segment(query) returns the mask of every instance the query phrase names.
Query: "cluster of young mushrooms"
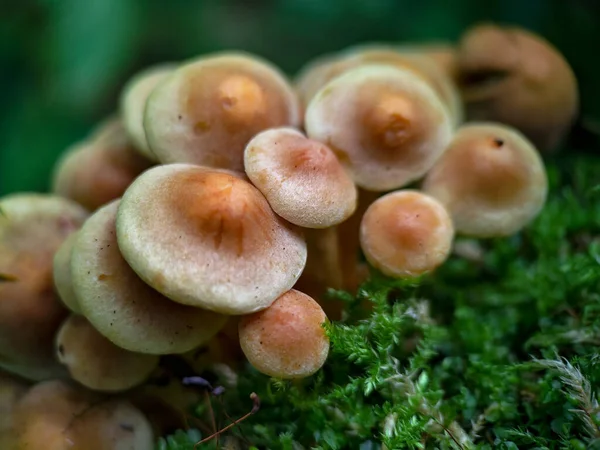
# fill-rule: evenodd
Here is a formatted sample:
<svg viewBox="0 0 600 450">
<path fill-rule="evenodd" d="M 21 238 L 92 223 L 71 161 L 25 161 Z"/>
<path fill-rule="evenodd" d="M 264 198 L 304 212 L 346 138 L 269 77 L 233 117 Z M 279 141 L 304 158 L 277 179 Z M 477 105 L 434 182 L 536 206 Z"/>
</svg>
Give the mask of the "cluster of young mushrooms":
<svg viewBox="0 0 600 450">
<path fill-rule="evenodd" d="M 118 117 L 107 120 L 84 141 L 73 146 L 56 165 L 52 194 L 16 193 L 0 200 L 0 366 L 7 374 L 0 379 L 0 448 L 6 449 L 149 449 L 169 410 L 185 409 L 198 400 L 178 382 L 152 383 L 165 355 L 174 355 L 200 371 L 208 365 L 233 368 L 243 354 L 258 371 L 279 378 L 303 378 L 315 373 L 324 363 L 330 349 L 323 322 L 339 318 L 339 306 L 322 300 L 326 288 L 355 290 L 368 273 L 360 252 L 371 266 L 391 277 L 414 277 L 434 270 L 449 257 L 455 234 L 476 238 L 512 235 L 537 216 L 546 198 L 547 180 L 540 152 L 554 151 L 576 116 L 578 100 L 576 81 L 567 63 L 549 43 L 525 30 L 483 24 L 468 31 L 457 45 L 364 45 L 326 56 L 306 65 L 292 85 L 276 67 L 258 57 L 238 52 L 211 54 L 184 63 L 155 66 L 135 76 L 123 89 Z M 31 388 L 22 379 L 39 382 Z"/>
</svg>

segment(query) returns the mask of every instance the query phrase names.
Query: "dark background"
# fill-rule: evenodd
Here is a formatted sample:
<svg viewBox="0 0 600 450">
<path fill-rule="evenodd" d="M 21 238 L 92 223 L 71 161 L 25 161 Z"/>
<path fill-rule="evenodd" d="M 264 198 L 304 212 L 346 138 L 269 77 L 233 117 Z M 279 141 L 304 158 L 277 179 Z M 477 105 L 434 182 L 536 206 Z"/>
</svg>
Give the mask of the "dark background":
<svg viewBox="0 0 600 450">
<path fill-rule="evenodd" d="M 56 158 L 69 144 L 85 136 L 94 124 L 115 110 L 120 88 L 130 75 L 147 65 L 163 61 L 176 61 L 211 51 L 226 49 L 242 49 L 268 57 L 292 76 L 310 57 L 365 41 L 455 41 L 466 27 L 483 20 L 524 26 L 543 35 L 564 53 L 578 75 L 582 97 L 582 115 L 587 123 L 596 124 L 600 116 L 600 0 L 195 0 L 0 0 L 0 194 L 21 190 L 45 190 Z"/>
</svg>

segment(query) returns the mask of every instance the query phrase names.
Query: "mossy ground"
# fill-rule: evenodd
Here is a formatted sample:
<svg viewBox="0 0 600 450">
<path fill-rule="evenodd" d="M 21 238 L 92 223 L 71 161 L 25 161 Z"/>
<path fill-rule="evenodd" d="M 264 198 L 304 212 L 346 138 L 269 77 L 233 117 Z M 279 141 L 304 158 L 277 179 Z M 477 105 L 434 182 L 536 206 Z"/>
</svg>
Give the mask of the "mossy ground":
<svg viewBox="0 0 600 450">
<path fill-rule="evenodd" d="M 230 417 L 241 417 L 253 407 L 248 395 L 255 391 L 263 402 L 259 411 L 243 422 L 201 448 L 217 448 L 226 436 L 238 436 L 241 448 L 298 449 L 504 448 L 600 448 L 600 408 L 596 399 L 600 377 L 600 157 L 583 153 L 547 161 L 552 191 L 541 215 L 524 231 L 510 238 L 481 241 L 482 258 L 452 257 L 439 271 L 422 279 L 399 283 L 374 274 L 354 298 L 343 292 L 331 292 L 331 296 L 347 302 L 346 318 L 328 327 L 333 349 L 325 368 L 310 379 L 299 382 L 282 382 L 261 375 L 249 367 L 238 376 L 238 387 L 222 394 L 223 406 L 214 398 L 215 415 L 226 425 L 225 410 Z M 179 433 L 158 443 L 160 449 L 178 450 L 191 449 L 200 433 Z"/>
</svg>

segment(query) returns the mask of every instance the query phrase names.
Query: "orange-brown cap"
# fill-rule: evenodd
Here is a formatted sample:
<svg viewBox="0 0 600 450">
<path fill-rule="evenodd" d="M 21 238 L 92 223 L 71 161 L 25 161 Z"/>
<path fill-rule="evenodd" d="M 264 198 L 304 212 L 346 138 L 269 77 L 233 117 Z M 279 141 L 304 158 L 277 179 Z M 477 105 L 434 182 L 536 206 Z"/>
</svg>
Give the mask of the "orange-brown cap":
<svg viewBox="0 0 600 450">
<path fill-rule="evenodd" d="M 329 341 L 323 325 L 328 319 L 316 301 L 307 295 L 295 290 L 290 290 L 277 299 L 269 308 L 241 318 L 239 325 L 240 344 L 244 353 L 252 365 L 261 372 L 267 375 L 284 379 L 303 378 L 313 374 L 322 367 L 327 358 L 329 350 Z"/>
<path fill-rule="evenodd" d="M 77 300 L 72 284 L 71 267 L 71 257 L 74 244 L 78 234 L 74 232 L 65 240 L 54 255 L 53 264 L 53 275 L 54 285 L 59 297 L 67 308 L 74 313 L 80 313 L 80 309 Z"/>
<path fill-rule="evenodd" d="M 547 193 L 547 178 L 543 163 L 538 153 L 531 143 L 518 131 L 505 125 L 489 123 L 473 123 L 460 127 L 447 150 L 424 180 L 423 189 L 444 204 L 452 216 L 457 232 L 474 237 L 486 237 L 511 235 L 521 229 L 537 215 L 544 205 Z"/>
<path fill-rule="evenodd" d="M 53 195 L 19 193 L 0 198 L 0 272 L 3 276 L 0 285 L 0 367 L 25 377 L 37 380 L 64 375 L 64 371 L 55 360 L 52 342 L 57 329 L 67 312 L 54 291 L 52 266 L 54 254 L 66 238 L 81 226 L 87 214 L 83 208 L 73 202 Z"/>
<path fill-rule="evenodd" d="M 285 78 L 275 67 L 256 57 L 241 53 L 223 53 L 201 58 L 183 65 L 156 88 L 149 97 L 145 111 L 144 126 L 150 148 L 161 163 L 193 163 L 206 166 L 241 171 L 243 167 L 243 151 L 249 140 L 257 133 L 268 128 L 289 125 L 295 126 L 300 124 L 300 109 L 293 90 Z"/>
<path fill-rule="evenodd" d="M 401 187 L 421 177 L 432 167 L 451 139 L 452 127 L 449 116 L 439 98 L 427 83 L 409 71 L 382 65 L 367 65 L 347 72 L 327 84 L 313 99 L 307 109 L 305 126 L 309 137 L 327 144 L 336 154 L 343 165 L 348 169 L 357 185 L 371 191 L 383 191 Z"/>
<path fill-rule="evenodd" d="M 82 313 L 98 331 L 119 347 L 135 352 L 154 354 L 180 353 L 188 351 L 209 340 L 226 321 L 226 317 L 212 312 L 175 303 L 145 284 L 128 265 L 121 255 L 117 240 L 115 223 L 119 201 L 115 201 L 100 209 L 89 218 L 79 232 L 73 251 L 71 268 L 74 288 Z"/>
<path fill-rule="evenodd" d="M 120 111 L 126 131 L 135 148 L 144 156 L 150 160 L 157 159 L 150 149 L 148 145 L 143 124 L 143 118 L 147 100 L 149 96 L 158 84 L 162 81 L 175 70 L 176 64 L 165 63 L 147 68 L 135 74 L 125 85 L 121 94 L 120 101 Z"/>
<path fill-rule="evenodd" d="M 151 166 L 150 161 L 138 153 L 131 144 L 119 119 L 113 119 L 104 123 L 101 129 L 96 131 L 91 139 L 74 145 L 60 158 L 56 165 L 53 177 L 53 192 L 75 201 L 91 211 L 121 196 L 124 191 L 138 175 Z"/>
<path fill-rule="evenodd" d="M 15 409 L 14 430 L 14 446 L 10 450 L 26 450 L 40 448 L 51 450 L 102 450 L 113 449 L 146 450 L 153 448 L 153 435 L 150 425 L 141 412 L 125 401 L 116 399 L 111 400 L 92 395 L 88 392 L 60 381 L 49 381 L 33 386 L 21 400 Z"/>
<path fill-rule="evenodd" d="M 246 314 L 267 307 L 282 293 L 291 288 L 301 274 L 306 261 L 306 244 L 300 230 L 286 222 L 275 214 L 262 194 L 251 184 L 229 173 L 186 164 L 172 164 L 151 169 L 137 179 L 126 192 L 121 202 L 117 220 L 117 230 L 119 246 L 124 257 L 141 278 L 168 297 L 178 302 L 227 314 Z"/>
<path fill-rule="evenodd" d="M 428 83 L 438 96 L 447 109 L 453 125 L 456 126 L 463 121 L 463 107 L 459 92 L 453 81 L 433 59 L 415 51 L 407 51 L 392 45 L 372 43 L 351 47 L 337 54 L 325 56 L 307 65 L 300 73 L 297 79 L 296 87 L 302 101 L 306 106 L 312 99 L 327 83 L 350 70 L 367 65 L 386 65 L 409 71 Z"/>
<path fill-rule="evenodd" d="M 260 190 L 276 213 L 293 224 L 308 228 L 324 228 L 339 224 L 348 218 L 356 210 L 357 195 L 356 186 L 334 154 L 326 145 L 309 139 L 297 130 L 290 128 L 277 128 L 261 132 L 251 140 L 246 148 L 244 158 L 246 173 L 253 184 Z"/>
<path fill-rule="evenodd" d="M 66 366 L 72 378 L 86 387 L 98 391 L 114 392 L 127 390 L 143 383 L 157 366 L 159 361 L 158 356 L 131 352 L 117 346 L 102 335 L 82 316 L 72 314 L 61 326 L 56 337 L 56 348 L 58 360 Z"/>
<path fill-rule="evenodd" d="M 491 24 L 482 24 L 469 29 L 461 39 L 458 56 L 458 76 L 466 105 L 468 120 L 473 121 L 491 121 L 503 123 L 518 129 L 542 151 L 553 151 L 573 124 L 579 106 L 579 97 L 576 77 L 567 61 L 549 42 L 531 32 L 515 27 L 502 27 Z"/>
<path fill-rule="evenodd" d="M 361 247 L 369 263 L 386 275 L 401 278 L 418 276 L 434 269 L 444 262 L 450 254 L 454 232 L 451 218 L 443 206 L 436 199 L 420 192 L 411 190 L 405 190 L 388 193 L 370 205 L 362 219 L 360 231 L 360 239 Z"/>
</svg>

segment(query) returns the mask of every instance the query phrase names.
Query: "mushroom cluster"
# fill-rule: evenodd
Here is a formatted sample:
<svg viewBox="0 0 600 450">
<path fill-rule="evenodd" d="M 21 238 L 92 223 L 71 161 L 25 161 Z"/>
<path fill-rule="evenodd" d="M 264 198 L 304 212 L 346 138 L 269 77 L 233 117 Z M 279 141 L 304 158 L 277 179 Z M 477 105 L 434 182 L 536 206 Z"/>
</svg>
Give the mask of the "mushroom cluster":
<svg viewBox="0 0 600 450">
<path fill-rule="evenodd" d="M 254 55 L 232 52 L 205 55 L 194 60 L 151 67 L 134 76 L 123 89 L 118 112 L 65 154 L 57 163 L 51 194 L 12 194 L 0 200 L 0 369 L 40 384 L 30 388 L 0 377 L 7 415 L 0 433 L 16 450 L 52 444 L 52 448 L 115 448 L 149 449 L 156 424 L 156 405 L 166 403 L 172 411 L 191 406 L 183 387 L 160 388 L 152 381 L 166 373 L 165 362 L 175 358 L 198 375 L 208 366 L 236 366 L 243 355 L 258 372 L 284 379 L 306 378 L 324 366 L 330 348 L 325 323 L 340 318 L 340 306 L 326 299 L 326 288 L 355 290 L 371 267 L 392 278 L 410 278 L 432 272 L 449 257 L 456 234 L 478 238 L 513 235 L 535 218 L 544 204 L 548 181 L 536 143 L 544 150 L 562 140 L 576 111 L 577 87 L 565 62 L 548 44 L 526 32 L 490 26 L 470 30 L 459 45 L 364 45 L 309 62 L 293 83 L 272 64 Z M 508 35 L 523 41 L 523 46 L 502 46 Z M 537 48 L 535 64 L 520 53 Z M 110 446 L 109 440 L 126 439 L 125 447 Z M 499 80 L 480 80 L 503 70 Z"/>
</svg>

